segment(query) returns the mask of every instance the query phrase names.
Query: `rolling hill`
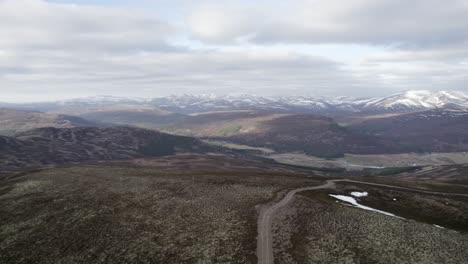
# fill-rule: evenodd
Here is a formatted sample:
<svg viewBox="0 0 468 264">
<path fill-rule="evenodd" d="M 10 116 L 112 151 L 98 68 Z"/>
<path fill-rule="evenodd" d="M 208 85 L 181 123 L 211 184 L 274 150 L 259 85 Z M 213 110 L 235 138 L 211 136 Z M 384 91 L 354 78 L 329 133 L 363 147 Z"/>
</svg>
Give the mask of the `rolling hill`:
<svg viewBox="0 0 468 264">
<path fill-rule="evenodd" d="M 282 152 L 301 151 L 311 155 L 326 157 L 332 157 L 341 156 L 345 153 L 357 153 L 366 154 L 377 153 L 381 151 L 394 151 L 376 138 L 367 136 L 363 136 L 348 130 L 347 128 L 340 126 L 330 118 L 321 116 L 311 115 L 285 115 L 263 121 L 259 124 L 257 130 L 226 137 L 227 140 L 248 145 L 270 148 Z"/>
<path fill-rule="evenodd" d="M 6 171 L 48 165 L 62 164 L 72 162 L 94 161 L 101 160 L 114 160 L 129 159 L 148 156 L 159 156 L 170 155 L 183 152 L 202 153 L 218 150 L 220 148 L 209 146 L 193 138 L 171 135 L 159 132 L 137 128 L 125 127 L 100 128 L 94 127 L 81 127 L 79 128 L 41 128 L 19 133 L 14 137 L 0 136 L 0 169 Z"/>
<path fill-rule="evenodd" d="M 75 127 L 95 126 L 98 124 L 78 117 L 60 114 L 47 113 L 30 111 L 12 109 L 0 108 L 0 135 L 12 135 L 18 132 L 44 127 L 68 128 Z"/>
<path fill-rule="evenodd" d="M 433 110 L 369 119 L 349 126 L 350 130 L 360 133 L 381 138 L 399 145 L 402 151 L 415 152 L 443 152 L 468 151 L 468 111 L 462 110 L 435 109 Z"/>
<path fill-rule="evenodd" d="M 47 113 L 4 109 L 0 117 L 2 135 L 12 135 L 16 132 L 41 127 L 66 127 L 97 126 L 93 122 L 155 129 L 178 135 L 225 141 L 253 146 L 270 148 L 279 152 L 301 151 L 309 154 L 327 157 L 341 156 L 345 153 L 362 154 L 387 154 L 411 152 L 451 152 L 468 150 L 466 131 L 467 117 L 465 109 L 468 105 L 468 94 L 461 92 L 437 91 L 410 91 L 384 97 L 365 99 L 354 99 L 346 97 L 322 99 L 303 96 L 295 96 L 276 98 L 268 98 L 252 95 L 234 96 L 196 95 L 172 96 L 154 99 L 142 99 L 103 97 L 89 98 L 49 103 L 46 107 L 53 112 Z M 80 116 L 76 117 L 54 113 L 55 111 Z"/>
<path fill-rule="evenodd" d="M 127 107 L 117 108 L 112 107 L 112 108 L 106 107 L 108 108 L 92 109 L 88 109 L 88 111 L 79 115 L 82 118 L 92 121 L 102 123 L 110 123 L 120 125 L 128 125 L 140 127 L 157 129 L 162 128 L 171 124 L 185 119 L 185 115 L 165 111 L 155 108 L 131 108 Z"/>
<path fill-rule="evenodd" d="M 219 140 L 252 146 L 269 148 L 279 152 L 302 151 L 312 155 L 328 157 L 340 156 L 346 153 L 376 153 L 380 151 L 390 151 L 386 145 L 371 136 L 363 136 L 337 124 L 332 118 L 309 114 L 280 114 L 252 111 L 225 111 L 221 112 L 206 113 L 188 116 L 181 122 L 173 124 L 165 129 L 171 133 L 194 136 L 209 139 Z"/>
<path fill-rule="evenodd" d="M 263 112 L 244 110 L 240 110 L 238 111 L 223 111 L 211 112 L 188 115 L 177 121 L 164 127 L 164 130 L 172 133 L 200 137 L 222 137 L 247 133 L 258 130 L 262 121 L 270 120 L 284 115 L 286 114 L 278 114 Z"/>
</svg>

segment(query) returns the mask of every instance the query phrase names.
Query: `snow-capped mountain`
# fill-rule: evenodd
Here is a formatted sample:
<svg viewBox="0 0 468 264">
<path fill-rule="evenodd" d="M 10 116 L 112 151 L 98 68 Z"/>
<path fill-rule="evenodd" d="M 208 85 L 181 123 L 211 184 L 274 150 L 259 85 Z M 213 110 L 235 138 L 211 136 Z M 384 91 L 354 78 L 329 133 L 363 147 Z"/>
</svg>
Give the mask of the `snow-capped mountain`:
<svg viewBox="0 0 468 264">
<path fill-rule="evenodd" d="M 283 112 L 296 111 L 327 111 L 335 107 L 324 100 L 300 96 L 286 97 L 265 97 L 253 95 L 227 96 L 205 95 L 184 95 L 182 96 L 174 96 L 152 99 L 152 103 L 162 109 L 179 112 L 188 113 L 211 111 L 234 110 L 243 110 L 247 109 L 260 110 L 267 110 Z"/>
<path fill-rule="evenodd" d="M 128 105 L 152 107 L 175 112 L 188 114 L 192 113 L 216 111 L 245 110 L 273 111 L 287 113 L 315 113 L 358 112 L 410 112 L 443 108 L 462 109 L 468 109 L 468 93 L 459 91 L 436 91 L 414 90 L 383 97 L 359 99 L 348 97 L 325 98 L 306 96 L 266 97 L 254 95 L 232 95 L 222 96 L 211 94 L 187 95 L 177 95 L 155 98 L 141 98 L 106 96 L 98 96 L 55 102 L 19 105 L 18 107 L 30 110 L 49 111 L 59 112 L 65 108 L 118 105 Z"/>
<path fill-rule="evenodd" d="M 75 104 L 79 105 L 84 104 L 92 104 L 90 105 L 99 104 L 127 104 L 125 103 L 133 104 L 148 103 L 151 99 L 140 98 L 136 97 L 124 97 L 105 95 L 99 95 L 97 96 L 93 96 L 81 98 L 71 99 L 59 101 L 57 103 L 61 105 L 70 105 Z"/>
<path fill-rule="evenodd" d="M 164 109 L 182 112 L 192 112 L 225 110 L 251 109 L 264 110 L 272 110 L 290 112 L 326 112 L 349 111 L 355 112 L 370 111 L 402 111 L 402 112 L 434 109 L 441 108 L 468 108 L 468 93 L 456 91 L 438 91 L 434 92 L 421 90 L 414 90 L 383 97 L 361 99 L 357 99 L 348 97 L 326 98 L 321 98 L 302 96 L 276 97 L 264 97 L 252 95 L 232 96 L 200 95 L 195 95 L 173 96 L 155 99 L 151 102 Z"/>
<path fill-rule="evenodd" d="M 362 110 L 412 110 L 433 109 L 446 107 L 450 106 L 464 108 L 468 107 L 468 93 L 456 91 L 438 91 L 434 92 L 422 90 L 414 90 L 385 97 L 354 101 L 352 103 Z"/>
</svg>

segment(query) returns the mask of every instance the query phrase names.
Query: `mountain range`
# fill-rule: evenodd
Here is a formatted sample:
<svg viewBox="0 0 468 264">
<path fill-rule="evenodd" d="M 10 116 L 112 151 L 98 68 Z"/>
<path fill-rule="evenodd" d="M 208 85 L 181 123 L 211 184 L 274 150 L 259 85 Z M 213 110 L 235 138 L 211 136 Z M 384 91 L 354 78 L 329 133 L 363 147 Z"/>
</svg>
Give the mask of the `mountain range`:
<svg viewBox="0 0 468 264">
<path fill-rule="evenodd" d="M 329 98 L 305 96 L 266 97 L 253 95 L 219 96 L 211 94 L 191 95 L 178 95 L 155 98 L 133 98 L 109 96 L 99 96 L 51 102 L 39 103 L 15 104 L 0 103 L 0 107 L 18 108 L 38 111 L 63 113 L 75 109 L 82 109 L 97 107 L 108 108 L 114 105 L 120 105 L 129 108 L 155 109 L 187 114 L 212 111 L 233 110 L 253 110 L 275 112 L 283 112 L 307 113 L 311 112 L 322 113 L 351 112 L 406 112 L 426 110 L 441 108 L 468 108 L 468 93 L 460 91 L 438 91 L 412 90 L 384 97 L 364 98 L 341 97 Z"/>
<path fill-rule="evenodd" d="M 3 139 L 3 149 L 16 149 L 14 157 L 25 157 L 31 165 L 37 163 L 35 157 L 28 160 L 28 153 L 52 153 L 47 159 L 58 163 L 61 158 L 69 161 L 80 160 L 117 159 L 121 156 L 136 157 L 141 154 L 135 146 L 151 132 L 143 132 L 136 127 L 169 133 L 175 135 L 227 142 L 270 149 L 281 153 L 298 151 L 315 156 L 338 157 L 346 153 L 359 154 L 375 154 L 421 152 L 451 152 L 468 150 L 468 94 L 461 92 L 447 92 L 410 91 L 382 98 L 354 99 L 345 97 L 330 99 L 315 99 L 307 97 L 295 97 L 271 98 L 245 95 L 241 96 L 189 95 L 152 99 L 128 98 L 105 96 L 68 100 L 57 102 L 7 105 L 16 109 L 0 109 L 0 135 L 12 137 Z M 117 142 L 123 137 L 130 148 L 114 149 L 106 141 Z M 97 146 L 89 149 L 80 145 L 77 141 Z M 108 149 L 112 155 L 93 151 L 97 149 Z M 89 134 L 81 131 L 89 131 L 93 136 L 72 140 Z M 59 134 L 51 142 L 50 135 Z M 25 146 L 39 146 L 31 150 Z M 130 126 L 136 129 L 129 132 Z M 164 138 L 171 138 L 166 133 Z"/>
<path fill-rule="evenodd" d="M 199 95 L 193 95 L 173 96 L 153 99 L 147 102 L 166 110 L 182 113 L 192 113 L 210 111 L 248 109 L 273 111 L 278 112 L 316 112 L 320 113 L 347 112 L 380 112 L 397 111 L 401 112 L 425 110 L 448 107 L 453 108 L 468 108 L 468 93 L 459 91 L 440 91 L 434 92 L 422 90 L 414 90 L 383 97 L 367 98 L 337 97 L 335 98 L 322 98 L 302 96 L 270 97 L 264 97 L 252 95 L 231 96 Z"/>
</svg>

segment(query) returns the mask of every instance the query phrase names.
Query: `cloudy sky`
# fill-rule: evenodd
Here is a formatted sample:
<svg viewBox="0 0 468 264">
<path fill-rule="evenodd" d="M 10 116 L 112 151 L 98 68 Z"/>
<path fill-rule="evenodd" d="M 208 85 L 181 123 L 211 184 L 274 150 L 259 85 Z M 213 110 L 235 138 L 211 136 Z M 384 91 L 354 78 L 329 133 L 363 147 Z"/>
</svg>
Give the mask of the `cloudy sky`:
<svg viewBox="0 0 468 264">
<path fill-rule="evenodd" d="M 98 95 L 150 97 L 188 93 L 337 96 L 369 96 L 384 95 L 412 89 L 439 90 L 468 90 L 468 0 L 238 0 L 234 1 L 186 0 L 86 0 L 82 1 L 68 0 L 0 0 L 0 101 L 38 101 Z"/>
</svg>

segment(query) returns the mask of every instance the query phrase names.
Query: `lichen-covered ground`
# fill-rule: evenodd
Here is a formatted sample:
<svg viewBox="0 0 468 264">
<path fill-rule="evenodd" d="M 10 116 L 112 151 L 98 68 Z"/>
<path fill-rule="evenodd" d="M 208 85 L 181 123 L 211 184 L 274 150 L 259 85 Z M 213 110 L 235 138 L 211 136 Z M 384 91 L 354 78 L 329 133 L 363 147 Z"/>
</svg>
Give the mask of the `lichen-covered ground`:
<svg viewBox="0 0 468 264">
<path fill-rule="evenodd" d="M 81 166 L 51 169 L 0 182 L 0 263 L 255 263 L 257 224 L 256 206 L 275 198 L 279 190 L 306 185 L 315 185 L 319 181 L 280 174 L 250 171 L 244 171 L 240 174 L 224 172 L 210 174 L 181 170 L 161 171 L 155 167 L 112 165 Z"/>
<path fill-rule="evenodd" d="M 256 161 L 241 160 L 218 155 L 178 155 L 151 159 L 141 159 L 125 162 L 109 162 L 49 169 L 0 178 L 0 263 L 256 263 L 258 206 L 280 199 L 287 189 L 323 184 L 323 178 L 312 177 L 306 172 L 260 160 Z M 455 228 L 462 227 L 466 220 L 466 200 L 407 192 L 354 183 L 338 183 L 336 190 L 309 191 L 298 194 L 288 206 L 280 210 L 274 221 L 274 243 L 276 263 L 468 263 L 468 236 L 459 232 L 435 227 L 433 223 Z M 370 195 L 359 200 L 364 204 L 417 220 L 404 220 L 342 205 L 329 197 L 328 193 L 345 194 L 351 191 L 368 191 Z M 440 222 L 443 215 L 456 220 Z M 400 206 L 394 206 L 394 197 Z"/>
<path fill-rule="evenodd" d="M 433 225 L 414 221 L 401 219 L 344 205 L 327 197 L 327 191 L 317 191 L 298 195 L 290 206 L 283 209 L 274 221 L 274 243 L 276 263 L 418 263 L 468 263 L 468 235 L 451 230 L 438 228 Z"/>
</svg>

